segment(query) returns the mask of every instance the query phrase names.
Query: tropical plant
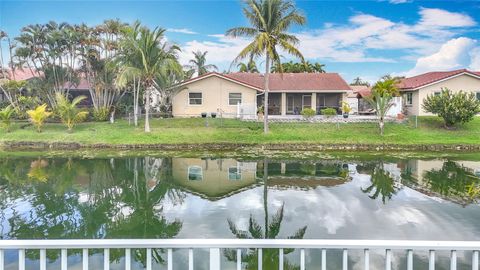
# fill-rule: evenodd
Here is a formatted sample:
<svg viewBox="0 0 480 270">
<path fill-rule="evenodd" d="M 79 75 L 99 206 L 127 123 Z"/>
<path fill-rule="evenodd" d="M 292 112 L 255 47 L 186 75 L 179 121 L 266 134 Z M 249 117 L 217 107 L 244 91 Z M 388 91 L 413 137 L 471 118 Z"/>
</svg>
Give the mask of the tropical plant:
<svg viewBox="0 0 480 270">
<path fill-rule="evenodd" d="M 125 54 L 122 60 L 122 68 L 117 83 L 126 87 L 129 81 L 136 85 L 134 91 L 138 91 L 136 96 L 139 97 L 140 89 L 144 89 L 145 105 L 145 132 L 150 132 L 150 127 L 149 116 L 151 104 L 152 90 L 161 91 L 162 87 L 158 80 L 162 74 L 166 74 L 170 71 L 177 69 L 182 72 L 181 67 L 178 63 L 177 58 L 178 47 L 173 45 L 169 45 L 164 42 L 164 35 L 165 29 L 160 28 L 156 28 L 152 31 L 142 26 L 137 21 L 133 26 L 126 30 L 127 31 L 123 45 L 125 50 Z"/>
<path fill-rule="evenodd" d="M 296 8 L 293 1 L 289 0 L 247 0 L 243 9 L 243 13 L 249 22 L 250 26 L 244 27 L 239 27 L 228 30 L 226 34 L 233 37 L 245 37 L 253 39 L 239 54 L 233 62 L 237 62 L 253 55 L 255 58 L 264 55 L 265 59 L 264 94 L 264 106 L 268 109 L 269 79 L 269 75 L 272 62 L 281 66 L 281 59 L 278 48 L 300 59 L 304 63 L 304 57 L 296 47 L 299 41 L 298 38 L 288 32 L 290 27 L 296 24 L 301 25 L 305 24 L 306 19 Z M 264 125 L 264 132 L 268 134 L 268 110 L 265 110 Z"/>
<path fill-rule="evenodd" d="M 199 51 L 193 52 L 192 51 L 194 58 L 189 61 L 190 65 L 186 66 L 196 72 L 198 76 L 200 76 L 207 73 L 212 70 L 217 70 L 216 66 L 212 64 L 206 64 L 206 56 L 208 52 L 206 51 L 204 52 Z"/>
<path fill-rule="evenodd" d="M 258 67 L 257 66 L 253 58 L 253 55 L 251 55 L 247 63 L 238 63 L 237 67 L 239 68 L 239 72 L 252 73 L 259 73 Z"/>
<path fill-rule="evenodd" d="M 350 85 L 355 86 L 370 86 L 370 83 L 367 82 L 362 80 L 360 77 L 356 77 Z"/>
<path fill-rule="evenodd" d="M 37 107 L 33 110 L 28 110 L 27 113 L 30 118 L 30 120 L 37 130 L 37 132 L 41 132 L 45 121 L 52 115 L 52 112 L 48 112 L 47 109 L 47 104 L 44 104 Z"/>
<path fill-rule="evenodd" d="M 445 128 L 449 129 L 458 123 L 465 123 L 471 121 L 476 114 L 480 112 L 480 101 L 477 100 L 475 94 L 461 91 L 454 93 L 446 87 L 437 96 L 436 94 L 428 95 L 423 101 L 422 107 L 424 111 L 439 115 L 438 116 L 443 118 Z"/>
<path fill-rule="evenodd" d="M 325 73 L 324 69 L 325 65 L 317 62 L 316 63 L 312 63 L 308 61 L 303 62 L 296 62 L 290 61 L 288 62 L 279 64 L 277 63 L 271 68 L 271 72 L 274 73 L 286 72 L 287 73 Z"/>
<path fill-rule="evenodd" d="M 19 106 L 19 99 L 23 96 L 22 93 L 23 90 L 26 89 L 27 82 L 25 81 L 19 81 L 12 79 L 10 79 L 8 75 L 7 77 L 0 78 L 0 89 L 8 102 L 9 102 L 10 106 L 17 111 L 21 111 L 21 108 Z"/>
<path fill-rule="evenodd" d="M 309 120 L 314 117 L 316 113 L 314 109 L 310 108 L 306 108 L 302 110 L 301 115 L 307 120 Z"/>
<path fill-rule="evenodd" d="M 386 115 L 388 111 L 393 105 L 392 98 L 393 100 L 393 98 L 389 92 L 385 91 L 380 91 L 376 89 L 373 89 L 370 96 L 369 96 L 365 98 L 367 101 L 376 112 L 377 117 L 380 131 L 380 133 L 383 137 L 384 133 L 384 120 Z"/>
<path fill-rule="evenodd" d="M 88 111 L 85 111 L 78 108 L 80 102 L 86 99 L 86 96 L 80 96 L 76 97 L 71 101 L 61 94 L 57 94 L 56 101 L 57 105 L 56 112 L 62 121 L 67 127 L 69 132 L 71 132 L 75 124 L 79 123 L 85 120 L 88 115 Z"/>
<path fill-rule="evenodd" d="M 344 101 L 342 101 L 342 111 L 344 114 L 348 114 L 350 113 L 352 109 L 349 103 Z"/>
<path fill-rule="evenodd" d="M 321 114 L 327 117 L 332 117 L 337 115 L 337 110 L 333 108 L 324 108 L 326 109 L 321 109 Z"/>
<path fill-rule="evenodd" d="M 15 111 L 12 106 L 9 105 L 1 110 L 0 111 L 0 120 L 3 126 L 7 132 L 10 132 L 10 129 L 13 116 Z"/>
<path fill-rule="evenodd" d="M 372 88 L 372 92 L 373 90 L 375 91 L 382 96 L 385 94 L 387 94 L 393 97 L 395 96 L 399 96 L 399 92 L 398 87 L 399 79 L 396 77 L 392 77 L 388 75 L 381 77 L 381 79 L 377 82 L 376 82 Z"/>
</svg>

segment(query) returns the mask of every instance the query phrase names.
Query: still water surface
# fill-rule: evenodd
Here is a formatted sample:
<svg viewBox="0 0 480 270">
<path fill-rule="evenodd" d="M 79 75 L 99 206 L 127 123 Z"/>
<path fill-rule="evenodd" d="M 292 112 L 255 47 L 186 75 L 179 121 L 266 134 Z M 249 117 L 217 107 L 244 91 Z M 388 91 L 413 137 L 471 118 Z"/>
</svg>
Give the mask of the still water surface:
<svg viewBox="0 0 480 270">
<path fill-rule="evenodd" d="M 18 157 L 0 158 L 0 239 L 186 238 L 256 238 L 363 239 L 460 240 L 480 240 L 480 206 L 477 202 L 480 192 L 480 162 L 464 159 L 412 159 L 375 156 L 366 158 L 292 159 L 256 159 L 161 157 L 130 157 L 82 159 L 78 158 Z M 174 253 L 174 269 L 187 269 L 187 251 L 178 249 Z M 327 269 L 341 269 L 340 251 L 328 250 Z M 264 265 L 269 269 L 278 269 L 278 252 L 266 250 L 264 254 Z M 205 249 L 195 252 L 195 269 L 208 269 L 208 254 Z M 307 253 L 307 269 L 314 269 L 320 266 L 320 251 L 310 249 Z M 111 250 L 111 269 L 124 268 L 123 250 Z M 355 269 L 363 269 L 362 251 L 350 251 L 349 266 Z M 101 268 L 103 257 L 102 250 L 90 250 L 90 263 L 94 270 Z M 287 256 L 286 269 L 299 269 L 299 250 L 293 250 Z M 134 250 L 133 255 L 133 268 L 143 269 L 145 260 L 145 250 Z M 244 268 L 256 269 L 256 254 L 254 250 L 245 250 Z M 371 269 L 383 268 L 383 250 L 371 253 Z M 70 251 L 69 256 L 69 268 L 81 269 L 80 251 Z M 158 249 L 154 255 L 155 267 L 165 269 L 166 251 Z M 427 252 L 418 252 L 415 256 L 416 269 L 427 269 Z M 38 269 L 38 251 L 28 251 L 27 269 Z M 59 269 L 59 251 L 48 251 L 49 269 Z M 394 251 L 394 269 L 405 269 L 404 251 Z M 6 269 L 16 269 L 17 254 L 13 251 L 6 251 Z M 222 263 L 224 269 L 234 269 L 234 258 L 229 250 L 225 250 Z M 470 262 L 470 253 L 459 253 L 459 269 L 467 269 Z M 446 269 L 448 265 L 448 253 L 438 253 L 437 269 Z"/>
</svg>

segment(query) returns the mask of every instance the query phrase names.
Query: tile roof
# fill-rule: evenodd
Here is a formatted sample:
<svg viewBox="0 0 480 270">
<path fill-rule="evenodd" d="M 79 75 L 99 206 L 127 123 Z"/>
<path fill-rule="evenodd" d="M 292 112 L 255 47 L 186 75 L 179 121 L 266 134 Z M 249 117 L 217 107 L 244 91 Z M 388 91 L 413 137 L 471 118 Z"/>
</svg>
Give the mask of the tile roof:
<svg viewBox="0 0 480 270">
<path fill-rule="evenodd" d="M 6 77 L 11 80 L 15 80 L 19 81 L 24 80 L 28 80 L 37 76 L 37 74 L 33 74 L 30 69 L 26 68 L 21 69 L 17 68 L 16 70 L 15 68 L 13 73 L 12 70 L 9 69 L 5 70 L 6 74 Z M 0 72 L 0 77 L 3 77 L 3 72 Z"/>
<path fill-rule="evenodd" d="M 330 90 L 351 91 L 350 87 L 340 75 L 336 73 L 285 73 L 281 74 L 277 73 L 272 73 L 269 77 L 269 87 L 272 92 L 279 91 L 277 92 L 286 91 L 326 91 Z M 263 90 L 264 78 L 263 74 L 255 73 L 232 73 L 223 75 L 226 77 L 255 86 Z"/>
<path fill-rule="evenodd" d="M 294 91 L 351 91 L 350 87 L 340 75 L 336 73 L 282 73 L 284 74 L 272 73 L 269 78 L 270 83 L 269 84 L 271 92 Z M 264 87 L 264 78 L 263 74 L 255 73 L 236 73 L 222 74 L 215 72 L 212 72 L 193 78 L 181 83 L 181 85 L 185 85 L 208 77 L 215 76 L 236 82 L 261 91 Z"/>
<path fill-rule="evenodd" d="M 351 85 L 350 87 L 352 88 L 353 92 L 357 98 L 363 97 L 367 97 L 371 95 L 371 91 L 372 87 L 371 86 L 361 85 Z"/>
<path fill-rule="evenodd" d="M 476 76 L 480 76 L 480 72 L 476 72 L 470 71 L 466 69 L 461 69 L 457 70 L 440 72 L 430 72 L 411 77 L 407 78 L 401 80 L 399 84 L 399 90 L 409 90 L 418 88 L 450 77 L 464 73 Z"/>
</svg>

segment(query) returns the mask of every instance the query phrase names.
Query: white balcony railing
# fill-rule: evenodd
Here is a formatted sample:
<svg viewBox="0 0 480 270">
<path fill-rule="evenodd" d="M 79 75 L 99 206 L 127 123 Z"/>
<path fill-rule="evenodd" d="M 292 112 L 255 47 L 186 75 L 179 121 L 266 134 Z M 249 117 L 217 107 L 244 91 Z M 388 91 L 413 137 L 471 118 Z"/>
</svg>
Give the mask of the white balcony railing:
<svg viewBox="0 0 480 270">
<path fill-rule="evenodd" d="M 110 269 L 110 249 L 125 249 L 125 270 L 131 270 L 131 249 L 146 249 L 146 270 L 152 270 L 152 249 L 159 248 L 167 249 L 167 270 L 173 270 L 173 249 L 188 249 L 188 270 L 194 270 L 193 249 L 210 249 L 210 270 L 220 270 L 221 249 L 236 249 L 237 260 L 236 265 L 238 270 L 242 270 L 242 263 L 241 259 L 242 249 L 253 248 L 258 250 L 258 269 L 262 270 L 262 249 L 279 249 L 279 270 L 283 270 L 284 260 L 284 248 L 294 248 L 300 250 L 300 269 L 305 270 L 305 249 L 321 249 L 321 270 L 326 270 L 327 250 L 338 249 L 343 250 L 342 261 L 343 270 L 348 270 L 348 250 L 363 250 L 364 258 L 364 269 L 368 270 L 370 266 L 370 250 L 385 250 L 385 270 L 391 270 L 392 260 L 392 250 L 404 250 L 407 254 L 407 270 L 413 270 L 413 252 L 418 251 L 428 251 L 429 257 L 428 262 L 430 270 L 435 270 L 435 251 L 450 251 L 450 270 L 457 270 L 457 251 L 472 251 L 471 270 L 479 270 L 479 259 L 480 241 L 418 241 L 374 240 L 303 240 L 291 239 L 281 240 L 259 239 L 162 239 L 150 240 L 146 239 L 112 240 L 103 239 L 99 240 L 0 240 L 0 270 L 5 270 L 5 250 L 18 250 L 18 270 L 25 270 L 25 250 L 40 250 L 40 270 L 46 270 L 46 249 L 52 249 L 61 250 L 61 270 L 67 270 L 67 249 L 82 249 L 82 266 L 83 270 L 89 269 L 88 260 L 89 249 L 104 249 L 104 270 Z"/>
</svg>

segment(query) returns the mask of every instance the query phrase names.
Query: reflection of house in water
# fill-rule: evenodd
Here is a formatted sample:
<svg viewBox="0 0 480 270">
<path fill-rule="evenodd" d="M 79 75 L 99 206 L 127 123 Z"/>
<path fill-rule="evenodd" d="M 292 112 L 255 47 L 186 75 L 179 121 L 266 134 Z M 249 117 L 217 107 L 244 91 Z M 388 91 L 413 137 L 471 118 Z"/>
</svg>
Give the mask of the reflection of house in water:
<svg viewBox="0 0 480 270">
<path fill-rule="evenodd" d="M 291 188 L 299 188 L 304 189 L 315 188 L 319 186 L 324 186 L 326 187 L 340 185 L 350 180 L 349 173 L 348 164 L 344 164 L 336 161 L 326 161 L 324 160 L 320 162 L 268 162 L 268 179 L 267 186 L 273 186 Z M 263 175 L 263 163 L 258 163 L 259 171 L 258 175 Z"/>
<path fill-rule="evenodd" d="M 474 161 L 431 160 L 410 160 L 398 165 L 402 168 L 402 181 L 405 185 L 429 196 L 433 195 L 465 206 L 477 200 L 480 190 L 480 162 Z"/>
<path fill-rule="evenodd" d="M 209 159 L 187 158 L 172 158 L 172 177 L 174 182 L 188 191 L 213 200 L 219 199 L 241 191 L 256 184 L 256 178 L 257 162 L 244 162 L 231 159 Z"/>
</svg>

